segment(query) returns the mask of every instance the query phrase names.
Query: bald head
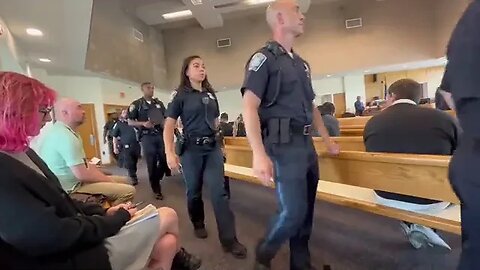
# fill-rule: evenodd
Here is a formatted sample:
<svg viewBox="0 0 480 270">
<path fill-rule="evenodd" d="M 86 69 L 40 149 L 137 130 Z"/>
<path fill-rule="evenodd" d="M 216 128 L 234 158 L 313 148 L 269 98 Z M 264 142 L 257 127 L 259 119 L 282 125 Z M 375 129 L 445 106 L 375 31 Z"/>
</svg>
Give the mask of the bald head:
<svg viewBox="0 0 480 270">
<path fill-rule="evenodd" d="M 85 113 L 79 101 L 71 98 L 63 98 L 58 100 L 54 107 L 55 119 L 62 122 L 67 125 L 74 129 L 84 123 L 85 117 Z"/>
<path fill-rule="evenodd" d="M 268 6 L 266 13 L 266 18 L 267 22 L 273 31 L 283 30 L 296 36 L 297 36 L 303 33 L 303 24 L 304 18 L 303 14 L 299 11 L 299 6 L 296 0 L 276 0 Z"/>
</svg>

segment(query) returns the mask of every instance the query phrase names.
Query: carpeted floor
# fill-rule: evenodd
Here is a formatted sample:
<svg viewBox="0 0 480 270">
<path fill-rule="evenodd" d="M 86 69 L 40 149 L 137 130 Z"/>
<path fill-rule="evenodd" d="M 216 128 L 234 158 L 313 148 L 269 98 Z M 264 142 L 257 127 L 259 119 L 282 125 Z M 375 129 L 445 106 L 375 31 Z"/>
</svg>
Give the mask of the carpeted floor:
<svg viewBox="0 0 480 270">
<path fill-rule="evenodd" d="M 320 270 L 323 264 L 330 264 L 333 270 L 396 270 L 454 270 L 459 260 L 461 241 L 459 236 L 446 233 L 442 234 L 453 250 L 449 252 L 442 252 L 430 249 L 422 250 L 414 250 L 407 241 L 399 228 L 398 221 L 359 211 L 322 202 L 317 202 L 315 213 L 313 234 L 310 243 L 313 264 Z M 253 249 L 258 238 L 262 236 L 271 215 L 276 209 L 276 201 L 273 191 L 267 188 L 239 181 L 231 181 L 231 189 L 232 193 L 231 206 L 236 216 L 237 231 L 239 240 L 249 248 L 248 258 L 244 260 L 238 260 L 223 252 L 218 240 L 213 211 L 208 199 L 208 193 L 205 191 L 205 209 L 209 238 L 205 240 L 195 239 L 186 208 L 185 191 L 183 179 L 178 176 L 170 177 L 163 181 L 164 201 L 155 201 L 151 192 L 148 183 L 146 168 L 143 164 L 139 164 L 139 173 L 140 183 L 137 187 L 137 195 L 135 201 L 143 201 L 154 204 L 158 207 L 165 206 L 175 208 L 180 218 L 180 227 L 183 246 L 193 253 L 201 257 L 203 261 L 202 270 L 251 270 L 254 258 Z M 286 244 L 273 261 L 273 270 L 289 270 L 289 256 L 288 247 Z M 110 168 L 116 174 L 126 175 L 126 170 Z"/>
</svg>

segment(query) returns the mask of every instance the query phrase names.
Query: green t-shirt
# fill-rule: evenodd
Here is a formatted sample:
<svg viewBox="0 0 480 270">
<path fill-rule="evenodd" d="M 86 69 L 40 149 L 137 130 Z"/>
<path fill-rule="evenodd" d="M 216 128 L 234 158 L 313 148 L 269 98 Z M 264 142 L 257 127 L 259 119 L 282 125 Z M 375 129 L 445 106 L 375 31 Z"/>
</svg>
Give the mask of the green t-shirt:
<svg viewBox="0 0 480 270">
<path fill-rule="evenodd" d="M 86 160 L 82 141 L 80 136 L 62 122 L 56 122 L 42 135 L 44 136 L 35 150 L 48 166 L 53 173 L 57 176 L 64 190 L 71 193 L 80 183 L 74 175 L 70 167 L 82 164 L 84 164 Z"/>
</svg>

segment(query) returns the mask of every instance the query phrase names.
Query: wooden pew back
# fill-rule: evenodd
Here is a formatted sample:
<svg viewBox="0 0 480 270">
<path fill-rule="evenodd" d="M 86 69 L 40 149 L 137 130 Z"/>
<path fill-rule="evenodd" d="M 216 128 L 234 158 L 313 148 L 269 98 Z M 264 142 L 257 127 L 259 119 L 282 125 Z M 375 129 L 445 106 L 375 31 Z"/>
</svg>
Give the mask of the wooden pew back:
<svg viewBox="0 0 480 270">
<path fill-rule="evenodd" d="M 225 137 L 225 144 L 228 151 L 226 151 L 227 159 L 228 163 L 240 166 L 247 167 L 252 167 L 252 152 L 248 140 L 244 137 L 239 137 L 235 138 L 231 137 Z M 332 137 L 332 140 L 339 144 L 341 149 L 347 151 L 365 151 L 364 141 L 362 137 Z M 325 152 L 326 150 L 325 145 L 322 138 L 314 138 L 314 145 L 318 153 L 319 152 Z"/>
</svg>

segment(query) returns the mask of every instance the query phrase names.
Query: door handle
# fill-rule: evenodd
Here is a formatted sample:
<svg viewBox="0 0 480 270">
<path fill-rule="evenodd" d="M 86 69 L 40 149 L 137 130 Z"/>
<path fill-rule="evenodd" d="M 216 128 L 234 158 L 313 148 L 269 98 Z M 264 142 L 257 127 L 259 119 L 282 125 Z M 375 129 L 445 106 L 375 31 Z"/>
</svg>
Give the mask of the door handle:
<svg viewBox="0 0 480 270">
<path fill-rule="evenodd" d="M 90 143 L 90 145 L 93 146 L 95 145 L 95 136 L 92 134 L 91 133 L 89 137 Z"/>
</svg>

